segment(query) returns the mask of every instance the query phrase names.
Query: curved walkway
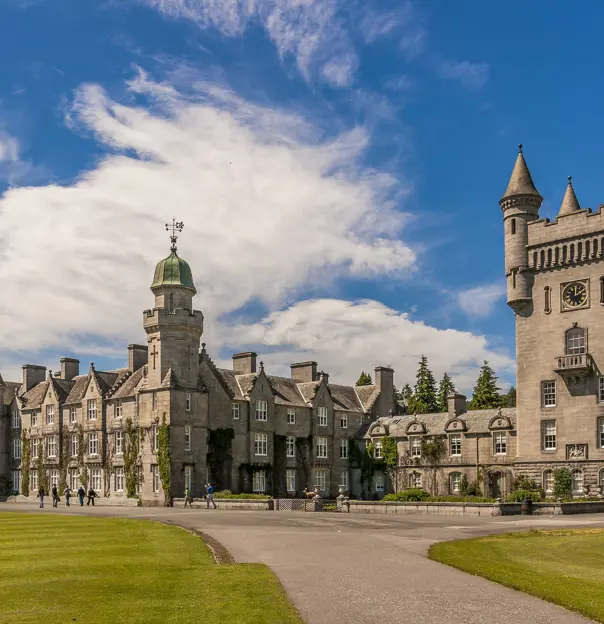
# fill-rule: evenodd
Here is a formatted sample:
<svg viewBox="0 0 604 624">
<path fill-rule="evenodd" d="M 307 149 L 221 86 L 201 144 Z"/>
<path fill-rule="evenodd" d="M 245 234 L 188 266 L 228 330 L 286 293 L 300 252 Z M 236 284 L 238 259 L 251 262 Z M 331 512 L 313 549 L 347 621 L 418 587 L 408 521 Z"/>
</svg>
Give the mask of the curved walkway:
<svg viewBox="0 0 604 624">
<path fill-rule="evenodd" d="M 603 515 L 578 516 L 487 518 L 444 516 L 392 516 L 242 511 L 98 507 L 94 509 L 77 507 L 39 510 L 31 505 L 0 504 L 0 511 L 88 514 L 156 520 L 202 531 L 216 539 L 230 551 L 237 562 L 255 562 L 268 564 L 276 572 L 292 600 L 308 624 L 331 624 L 340 620 L 353 624 L 379 624 L 388 623 L 441 624 L 448 621 L 458 624 L 513 624 L 528 620 L 535 624 L 585 624 L 589 620 L 541 600 L 431 561 L 426 556 L 429 545 L 435 542 L 533 528 L 552 529 L 577 526 L 604 527 Z"/>
</svg>

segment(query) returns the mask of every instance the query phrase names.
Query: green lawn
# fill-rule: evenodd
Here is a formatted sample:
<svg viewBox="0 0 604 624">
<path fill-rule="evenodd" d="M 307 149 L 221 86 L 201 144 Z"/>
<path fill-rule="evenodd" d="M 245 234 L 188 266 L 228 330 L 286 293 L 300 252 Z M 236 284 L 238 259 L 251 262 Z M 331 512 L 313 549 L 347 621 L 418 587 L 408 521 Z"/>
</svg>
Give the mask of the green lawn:
<svg viewBox="0 0 604 624">
<path fill-rule="evenodd" d="M 430 557 L 435 560 L 541 598 L 580 613 L 596 621 L 604 622 L 604 529 L 599 529 L 560 531 L 531 531 L 527 533 L 516 533 L 434 544 L 430 550 Z"/>
<path fill-rule="evenodd" d="M 144 521 L 7 513 L 0 513 L 0 624 L 60 623 L 181 624 L 187 623 L 254 624 L 302 624 L 301 620 L 272 571 L 267 566 L 256 564 L 217 565 L 200 538 L 182 529 Z"/>
</svg>

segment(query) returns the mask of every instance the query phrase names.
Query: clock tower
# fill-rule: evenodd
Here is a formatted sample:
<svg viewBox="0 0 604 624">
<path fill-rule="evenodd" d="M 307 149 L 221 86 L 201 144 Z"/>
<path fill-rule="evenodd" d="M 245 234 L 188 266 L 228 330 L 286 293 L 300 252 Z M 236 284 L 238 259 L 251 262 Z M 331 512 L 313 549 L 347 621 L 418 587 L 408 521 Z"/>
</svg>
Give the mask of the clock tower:
<svg viewBox="0 0 604 624">
<path fill-rule="evenodd" d="M 500 203 L 504 217 L 505 269 L 507 284 L 507 301 L 514 312 L 516 324 L 517 398 L 517 455 L 514 472 L 532 477 L 547 490 L 551 486 L 553 470 L 563 466 L 572 469 L 575 495 L 585 494 L 604 478 L 604 390 L 604 214 L 601 205 L 596 212 L 580 206 L 570 177 L 558 213 L 554 221 L 538 216 L 542 198 L 535 186 L 520 146 L 510 181 Z"/>
</svg>

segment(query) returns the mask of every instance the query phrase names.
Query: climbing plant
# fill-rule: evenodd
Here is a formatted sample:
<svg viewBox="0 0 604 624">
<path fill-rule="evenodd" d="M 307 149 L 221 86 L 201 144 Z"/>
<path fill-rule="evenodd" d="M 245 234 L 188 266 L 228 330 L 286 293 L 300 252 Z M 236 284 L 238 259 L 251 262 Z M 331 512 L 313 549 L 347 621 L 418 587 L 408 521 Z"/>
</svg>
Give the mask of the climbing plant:
<svg viewBox="0 0 604 624">
<path fill-rule="evenodd" d="M 564 467 L 554 470 L 554 496 L 563 500 L 572 500 L 572 474 L 569 468 Z"/>
<path fill-rule="evenodd" d="M 366 445 L 364 449 L 359 447 L 353 440 L 349 448 L 350 463 L 352 467 L 360 470 L 361 497 L 365 498 L 367 487 L 370 483 L 376 468 L 376 461 L 373 456 L 374 452 L 374 444 L 370 442 Z"/>
<path fill-rule="evenodd" d="M 433 496 L 438 496 L 438 475 L 441 470 L 440 465 L 446 456 L 447 452 L 447 448 L 444 438 L 435 436 L 431 439 L 423 439 L 421 443 L 421 457 L 422 461 L 426 466 L 430 479 L 429 489 Z"/>
<path fill-rule="evenodd" d="M 38 478 L 38 488 L 43 488 L 47 494 L 49 490 L 48 477 L 44 460 L 44 438 L 39 438 L 38 451 L 36 462 L 36 466 Z"/>
<path fill-rule="evenodd" d="M 395 492 L 401 491 L 403 483 L 401 471 L 401 463 L 398 452 L 396 441 L 394 437 L 387 436 L 382 439 L 382 451 L 384 468 Z"/>
<path fill-rule="evenodd" d="M 164 506 L 171 506 L 171 465 L 170 442 L 170 429 L 164 413 L 162 418 L 162 422 L 158 430 L 158 447 L 157 454 L 159 474 L 164 494 Z"/>
<path fill-rule="evenodd" d="M 131 498 L 136 496 L 138 481 L 137 465 L 140 445 L 139 447 L 140 434 L 138 429 L 133 424 L 132 419 L 128 418 L 125 424 L 125 441 L 123 454 L 124 466 L 124 473 L 127 496 Z"/>
<path fill-rule="evenodd" d="M 296 438 L 296 488 L 298 492 L 309 486 L 311 474 L 311 459 L 313 439 L 312 435 L 305 438 L 301 437 Z"/>
<path fill-rule="evenodd" d="M 63 495 L 67 486 L 67 475 L 69 459 L 69 439 L 68 428 L 64 425 L 62 429 L 61 447 L 59 459 L 59 478 L 58 491 L 59 495 Z"/>
<path fill-rule="evenodd" d="M 274 434 L 273 443 L 274 472 L 275 476 L 273 484 L 273 496 L 286 496 L 287 492 L 285 478 L 286 472 L 286 436 L 282 435 Z"/>
<path fill-rule="evenodd" d="M 21 435 L 22 449 L 21 472 L 21 493 L 25 496 L 29 496 L 30 478 L 31 447 L 31 441 L 24 428 Z"/>
<path fill-rule="evenodd" d="M 234 437 L 234 430 L 231 428 L 219 428 L 208 431 L 208 447 L 207 462 L 216 490 L 225 489 L 229 489 L 230 485 L 230 477 L 232 457 L 232 441 Z"/>
</svg>

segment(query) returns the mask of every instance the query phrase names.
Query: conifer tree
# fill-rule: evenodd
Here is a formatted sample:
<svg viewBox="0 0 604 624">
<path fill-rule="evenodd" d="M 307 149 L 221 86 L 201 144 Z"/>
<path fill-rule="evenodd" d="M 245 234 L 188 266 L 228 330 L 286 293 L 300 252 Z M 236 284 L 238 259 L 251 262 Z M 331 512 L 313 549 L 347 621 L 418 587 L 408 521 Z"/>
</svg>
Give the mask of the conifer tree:
<svg viewBox="0 0 604 624">
<path fill-rule="evenodd" d="M 422 354 L 419 365 L 413 399 L 413 413 L 432 413 L 438 411 L 437 398 L 436 382 L 433 375 L 428 366 L 427 357 Z"/>
<path fill-rule="evenodd" d="M 516 390 L 514 386 L 512 386 L 509 391 L 505 394 L 501 396 L 501 407 L 507 407 L 509 408 L 516 407 Z"/>
<path fill-rule="evenodd" d="M 362 371 L 360 376 L 356 383 L 356 386 L 361 386 L 372 385 L 373 382 L 371 376 L 363 371 Z"/>
<path fill-rule="evenodd" d="M 472 399 L 469 405 L 469 409 L 476 410 L 494 408 L 501 406 L 501 399 L 497 385 L 497 377 L 491 367 L 489 366 L 488 361 L 484 361 L 475 387 L 473 393 Z"/>
<path fill-rule="evenodd" d="M 412 409 L 413 405 L 413 391 L 410 385 L 407 382 L 403 387 L 401 391 L 401 397 L 406 407 L 406 413 L 413 413 Z"/>
<path fill-rule="evenodd" d="M 440 382 L 437 395 L 438 409 L 441 412 L 447 412 L 448 408 L 448 404 L 447 397 L 451 392 L 455 392 L 455 388 L 453 383 L 447 372 L 445 372 L 441 381 Z"/>
</svg>

